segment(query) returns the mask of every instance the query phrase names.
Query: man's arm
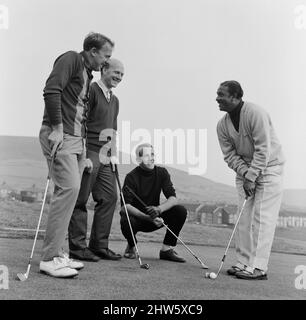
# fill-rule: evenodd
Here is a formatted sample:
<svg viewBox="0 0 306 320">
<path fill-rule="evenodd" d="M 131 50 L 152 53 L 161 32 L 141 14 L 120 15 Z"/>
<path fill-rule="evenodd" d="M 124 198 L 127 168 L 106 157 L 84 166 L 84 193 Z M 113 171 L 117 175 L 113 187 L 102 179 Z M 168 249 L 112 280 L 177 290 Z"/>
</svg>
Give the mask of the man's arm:
<svg viewBox="0 0 306 320">
<path fill-rule="evenodd" d="M 46 110 L 49 118 L 50 123 L 52 126 L 56 126 L 62 123 L 61 100 L 61 95 L 67 84 L 69 82 L 75 68 L 76 62 L 76 57 L 77 53 L 71 51 L 64 54 L 57 58 L 54 64 L 53 69 L 46 82 L 44 90 L 44 98 Z"/>
<path fill-rule="evenodd" d="M 224 161 L 228 164 L 228 167 L 235 171 L 237 173 L 242 176 L 244 176 L 248 170 L 248 166 L 246 162 L 238 155 L 227 134 L 223 124 L 220 120 L 217 126 L 217 133 L 220 147 L 224 157 Z"/>
<path fill-rule="evenodd" d="M 161 208 L 161 213 L 168 210 L 172 208 L 173 206 L 178 205 L 178 201 L 176 197 L 174 196 L 170 196 L 165 202 L 159 205 L 160 210 Z"/>
<path fill-rule="evenodd" d="M 177 198 L 176 197 L 176 193 L 168 171 L 164 168 L 163 168 L 161 172 L 160 171 L 162 182 L 162 189 L 163 193 L 167 199 L 165 202 L 156 207 L 154 206 L 150 206 L 146 208 L 146 212 L 150 215 L 152 219 L 156 218 L 156 217 L 160 216 L 161 213 L 170 209 L 174 206 L 178 204 Z"/>
<path fill-rule="evenodd" d="M 140 219 L 148 221 L 152 221 L 151 217 L 148 215 L 144 213 L 130 204 L 127 204 L 126 207 L 130 215 Z M 125 206 L 122 206 L 121 210 L 125 210 L 124 207 Z"/>
<path fill-rule="evenodd" d="M 47 80 L 46 85 L 44 89 L 44 98 L 46 110 L 47 112 L 52 129 L 52 131 L 48 138 L 51 144 L 52 150 L 51 157 L 57 148 L 61 147 L 63 140 L 63 125 L 62 121 L 61 98 L 62 92 L 66 86 L 72 76 L 76 61 L 76 52 L 68 52 L 59 57 L 55 62 L 53 68 L 52 72 Z"/>
<path fill-rule="evenodd" d="M 260 109 L 250 109 L 247 120 L 250 128 L 252 139 L 254 143 L 254 151 L 253 158 L 246 174 L 245 173 L 245 178 L 250 181 L 255 182 L 257 178 L 261 173 L 267 166 L 269 159 L 271 147 L 270 134 L 270 119 L 268 114 L 264 110 Z"/>
</svg>

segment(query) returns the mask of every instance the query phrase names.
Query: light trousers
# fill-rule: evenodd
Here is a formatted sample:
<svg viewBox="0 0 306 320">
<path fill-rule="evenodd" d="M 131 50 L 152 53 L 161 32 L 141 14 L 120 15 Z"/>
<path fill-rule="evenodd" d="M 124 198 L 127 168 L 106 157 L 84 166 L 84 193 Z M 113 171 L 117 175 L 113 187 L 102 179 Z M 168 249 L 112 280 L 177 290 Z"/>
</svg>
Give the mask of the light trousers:
<svg viewBox="0 0 306 320">
<path fill-rule="evenodd" d="M 81 176 L 84 168 L 85 150 L 84 141 L 82 137 L 77 137 L 66 134 L 64 134 L 63 146 L 57 153 L 51 169 L 51 177 L 55 186 L 49 209 L 45 236 L 42 251 L 42 261 L 50 261 L 61 253 L 68 230 L 69 222 L 76 202 L 80 186 Z M 48 138 L 51 132 L 51 128 L 43 125 L 40 131 L 39 138 L 43 153 L 47 160 L 48 166 L 50 168 L 51 159 L 50 155 L 51 151 L 50 144 Z"/>
<path fill-rule="evenodd" d="M 261 269 L 266 272 L 268 268 L 268 264 L 278 217 L 281 204 L 283 185 L 283 164 L 266 168 L 258 178 L 256 182 L 256 190 L 253 196 L 248 198 L 236 230 L 235 236 L 237 261 L 249 267 Z M 243 177 L 237 174 L 236 179 L 236 185 L 238 193 L 238 210 L 240 211 L 245 198 L 245 193 L 243 187 Z"/>
</svg>

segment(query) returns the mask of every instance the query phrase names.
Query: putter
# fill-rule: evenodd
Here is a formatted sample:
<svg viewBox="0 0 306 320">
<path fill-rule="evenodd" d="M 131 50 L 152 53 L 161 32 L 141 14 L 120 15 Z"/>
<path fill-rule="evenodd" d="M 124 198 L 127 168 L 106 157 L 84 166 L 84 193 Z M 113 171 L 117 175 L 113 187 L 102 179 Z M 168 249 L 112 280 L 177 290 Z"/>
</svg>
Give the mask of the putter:
<svg viewBox="0 0 306 320">
<path fill-rule="evenodd" d="M 185 248 L 191 253 L 193 257 L 197 259 L 198 263 L 199 261 L 203 269 L 208 269 L 209 267 L 203 263 L 199 257 L 195 255 L 193 251 L 177 236 L 174 233 L 163 221 L 162 223 L 164 227 L 165 225 L 165 227 L 176 239 L 180 241 Z M 135 194 L 133 190 L 132 190 L 127 186 L 125 186 L 128 191 L 129 192 L 139 201 L 144 208 L 148 206 L 141 200 L 139 196 Z"/>
<path fill-rule="evenodd" d="M 138 259 L 140 267 L 140 268 L 149 270 L 148 269 L 150 268 L 149 264 L 145 263 L 143 264 L 140 257 L 138 248 L 136 242 L 133 232 L 132 226 L 130 221 L 128 212 L 125 201 L 122 191 L 121 185 L 118 172 L 117 166 L 115 163 L 114 168 L 116 170 L 114 170 L 117 182 L 119 188 L 120 194 L 124 207 L 127 219 L 132 236 L 134 244 L 136 251 L 136 255 Z"/>
<path fill-rule="evenodd" d="M 47 194 L 48 189 L 51 177 L 51 168 L 52 170 L 54 160 L 56 155 L 56 150 L 54 154 L 51 158 L 50 167 L 48 174 L 47 181 L 44 193 L 42 206 L 41 209 L 39 217 L 38 224 L 36 230 L 34 241 L 32 248 L 31 254 L 29 260 L 27 269 L 26 273 L 18 273 L 16 279 L 22 281 L 22 282 L 27 280 L 28 278 L 31 266 L 32 258 L 33 258 L 34 250 L 36 243 L 38 234 L 43 212 Z"/>
<path fill-rule="evenodd" d="M 246 203 L 247 201 L 247 196 L 244 201 L 239 214 L 233 230 L 227 246 L 224 254 L 219 267 L 218 271 L 216 275 L 216 279 L 217 278 L 221 270 L 225 260 L 227 253 L 228 250 L 232 239 L 238 224 L 243 211 Z"/>
</svg>

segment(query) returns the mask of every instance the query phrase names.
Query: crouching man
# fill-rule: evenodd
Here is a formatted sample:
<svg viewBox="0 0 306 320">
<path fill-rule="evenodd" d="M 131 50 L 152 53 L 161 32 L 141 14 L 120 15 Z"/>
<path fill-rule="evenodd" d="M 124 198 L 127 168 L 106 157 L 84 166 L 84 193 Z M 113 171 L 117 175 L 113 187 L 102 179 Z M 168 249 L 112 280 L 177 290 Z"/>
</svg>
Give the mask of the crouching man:
<svg viewBox="0 0 306 320">
<path fill-rule="evenodd" d="M 145 232 L 151 232 L 163 227 L 162 221 L 167 225 L 176 236 L 178 236 L 185 222 L 187 214 L 187 210 L 182 206 L 178 204 L 175 191 L 168 172 L 165 168 L 154 165 L 154 148 L 149 144 L 140 144 L 136 150 L 136 155 L 139 166 L 128 173 L 124 181 L 123 192 L 131 224 L 136 241 L 136 235 L 138 231 Z M 162 247 L 159 254 L 160 259 L 178 262 L 185 262 L 185 259 L 179 256 L 174 249 L 178 240 L 167 230 L 164 239 Z M 126 215 L 123 205 L 120 212 L 121 218 L 121 230 L 128 243 L 124 255 L 125 258 L 133 259 L 136 257 L 133 239 Z M 160 205 L 160 196 L 162 191 L 167 200 Z M 140 198 L 146 207 L 138 201 L 133 193 Z"/>
</svg>

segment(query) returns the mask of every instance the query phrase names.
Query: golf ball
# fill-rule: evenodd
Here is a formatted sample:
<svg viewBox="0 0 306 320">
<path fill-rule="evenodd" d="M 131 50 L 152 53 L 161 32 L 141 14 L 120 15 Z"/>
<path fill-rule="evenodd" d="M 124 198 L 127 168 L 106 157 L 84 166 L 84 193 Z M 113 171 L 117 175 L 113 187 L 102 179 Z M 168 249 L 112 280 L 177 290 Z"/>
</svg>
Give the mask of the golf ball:
<svg viewBox="0 0 306 320">
<path fill-rule="evenodd" d="M 215 279 L 217 277 L 215 273 L 213 272 L 209 273 L 208 271 L 206 274 L 205 272 L 205 278 Z"/>
</svg>

